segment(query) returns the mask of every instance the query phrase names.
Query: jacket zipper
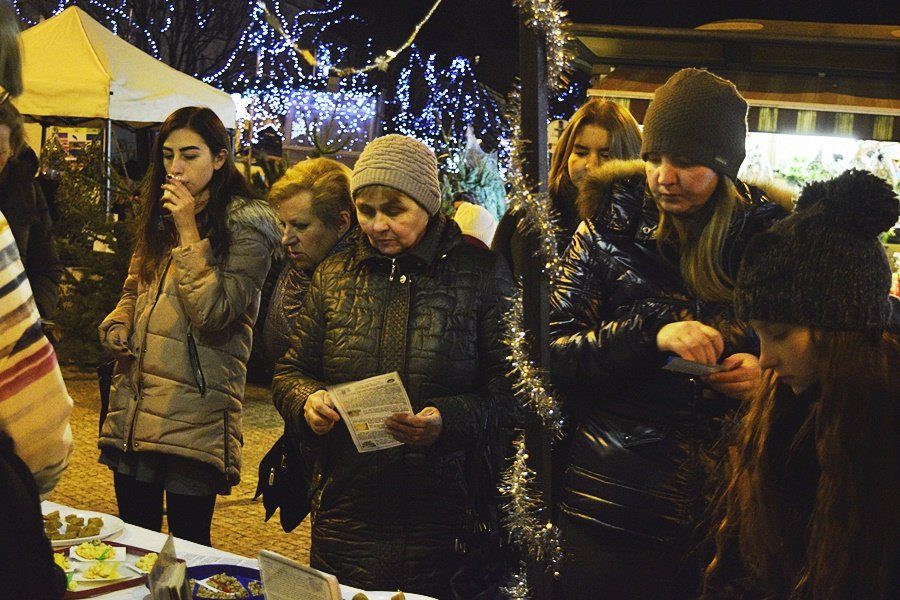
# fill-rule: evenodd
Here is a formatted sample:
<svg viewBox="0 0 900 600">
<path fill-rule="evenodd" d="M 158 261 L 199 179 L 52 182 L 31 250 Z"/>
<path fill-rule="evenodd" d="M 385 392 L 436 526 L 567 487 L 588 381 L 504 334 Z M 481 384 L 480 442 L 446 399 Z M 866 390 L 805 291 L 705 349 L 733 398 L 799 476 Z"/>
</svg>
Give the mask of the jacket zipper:
<svg viewBox="0 0 900 600">
<path fill-rule="evenodd" d="M 223 450 L 225 473 L 226 480 L 231 484 L 231 477 L 229 473 L 230 465 L 229 439 L 230 421 L 230 415 L 227 409 L 223 413 L 224 421 Z"/>
<path fill-rule="evenodd" d="M 207 388 L 204 374 L 203 373 L 199 354 L 196 343 L 191 331 L 190 326 L 188 326 L 187 334 L 188 352 L 190 365 L 192 369 L 196 384 L 200 393 L 201 397 L 205 397 Z"/>
<path fill-rule="evenodd" d="M 153 313 L 157 305 L 163 289 L 165 281 L 165 278 L 172 261 L 171 253 L 159 280 L 153 303 L 150 309 L 146 320 L 140 353 L 138 360 L 137 370 L 138 378 L 135 402 L 138 403 L 142 400 L 143 382 L 143 361 L 145 354 L 150 321 Z M 138 413 L 138 406 L 135 406 L 130 425 L 123 446 L 123 451 L 127 452 L 129 447 L 133 447 L 134 441 L 134 434 L 135 424 Z"/>
</svg>

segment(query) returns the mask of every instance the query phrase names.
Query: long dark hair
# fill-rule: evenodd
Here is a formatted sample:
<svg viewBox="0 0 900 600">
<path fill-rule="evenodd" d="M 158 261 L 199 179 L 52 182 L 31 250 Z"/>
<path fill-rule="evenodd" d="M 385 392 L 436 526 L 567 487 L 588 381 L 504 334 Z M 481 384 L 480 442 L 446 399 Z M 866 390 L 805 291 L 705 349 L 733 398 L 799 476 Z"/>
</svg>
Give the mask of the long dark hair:
<svg viewBox="0 0 900 600">
<path fill-rule="evenodd" d="M 153 146 L 149 171 L 144 183 L 144 202 L 136 251 L 141 261 L 139 274 L 142 281 L 147 282 L 151 280 L 167 253 L 175 245 L 176 233 L 172 220 L 164 217 L 161 207 L 162 187 L 167 174 L 163 162 L 163 146 L 171 133 L 179 129 L 188 129 L 201 137 L 214 156 L 225 150 L 225 164 L 215 171 L 209 184 L 209 202 L 197 217 L 200 233 L 209 238 L 214 254 L 220 259 L 227 255 L 229 243 L 227 220 L 227 210 L 232 197 L 257 198 L 257 194 L 236 168 L 230 148 L 230 138 L 221 120 L 211 109 L 204 107 L 184 107 L 173 112 L 161 126 Z"/>
<path fill-rule="evenodd" d="M 898 433 L 898 406 L 900 395 L 900 333 L 856 331 L 833 332 L 813 330 L 813 348 L 819 362 L 820 392 L 791 443 L 792 451 L 804 436 L 811 437 L 820 473 L 814 495 L 814 504 L 805 532 L 785 526 L 789 519 L 775 492 L 782 484 L 773 470 L 771 433 L 783 425 L 791 395 L 771 372 L 757 400 L 752 403 L 741 424 L 725 482 L 717 504 L 716 555 L 706 570 L 707 597 L 717 597 L 712 589 L 722 577 L 735 550 L 752 581 L 775 598 L 804 599 L 859 598 L 888 599 L 896 594 L 900 513 L 900 437 Z"/>
<path fill-rule="evenodd" d="M 5 101 L 10 97 L 18 97 L 23 91 L 23 78 L 21 64 L 21 53 L 17 18 L 10 3 L 4 2 L 0 4 L 0 85 L 3 89 L 0 93 L 0 101 Z"/>
</svg>

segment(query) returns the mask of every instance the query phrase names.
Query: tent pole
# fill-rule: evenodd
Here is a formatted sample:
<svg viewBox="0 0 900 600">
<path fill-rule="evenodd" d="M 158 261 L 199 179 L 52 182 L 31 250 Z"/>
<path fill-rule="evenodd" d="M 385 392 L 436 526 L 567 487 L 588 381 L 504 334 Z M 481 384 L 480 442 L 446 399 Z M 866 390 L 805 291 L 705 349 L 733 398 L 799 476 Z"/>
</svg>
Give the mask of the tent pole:
<svg viewBox="0 0 900 600">
<path fill-rule="evenodd" d="M 109 217 L 111 213 L 112 201 L 111 164 L 112 120 L 108 117 L 106 120 L 105 151 L 105 208 L 106 216 Z"/>
</svg>

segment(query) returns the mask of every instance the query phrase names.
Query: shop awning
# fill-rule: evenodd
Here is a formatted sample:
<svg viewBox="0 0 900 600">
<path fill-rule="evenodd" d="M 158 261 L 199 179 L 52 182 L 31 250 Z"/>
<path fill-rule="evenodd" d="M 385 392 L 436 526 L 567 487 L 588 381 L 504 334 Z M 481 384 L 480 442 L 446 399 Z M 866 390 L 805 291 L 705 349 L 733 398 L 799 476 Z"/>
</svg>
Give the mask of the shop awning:
<svg viewBox="0 0 900 600">
<path fill-rule="evenodd" d="M 895 80 L 772 73 L 757 73 L 714 71 L 719 75 L 732 81 L 751 106 L 748 122 L 751 131 L 840 136 L 887 141 L 900 141 L 900 91 Z M 589 95 L 606 97 L 627 105 L 636 118 L 641 122 L 655 91 L 676 70 L 671 68 L 622 67 L 596 81 L 589 91 Z"/>
<path fill-rule="evenodd" d="M 756 20 L 714 22 L 691 30 L 576 24 L 572 28 L 578 65 L 593 75 L 590 95 L 607 97 L 627 105 L 640 122 L 655 91 L 674 72 L 683 67 L 705 68 L 734 82 L 750 104 L 749 127 L 754 131 L 842 136 L 885 141 L 900 141 L 900 27 L 883 25 L 853 25 Z"/>
</svg>

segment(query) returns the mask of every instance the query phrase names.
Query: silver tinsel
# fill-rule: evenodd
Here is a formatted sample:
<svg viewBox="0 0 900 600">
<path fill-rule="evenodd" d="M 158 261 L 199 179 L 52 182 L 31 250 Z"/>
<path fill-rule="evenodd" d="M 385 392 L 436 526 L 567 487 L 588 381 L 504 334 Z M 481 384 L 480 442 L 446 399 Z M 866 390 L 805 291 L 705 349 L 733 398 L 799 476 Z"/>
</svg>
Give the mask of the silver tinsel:
<svg viewBox="0 0 900 600">
<path fill-rule="evenodd" d="M 537 233 L 539 241 L 538 255 L 544 262 L 544 269 L 549 279 L 550 290 L 554 288 L 562 273 L 562 260 L 557 251 L 556 241 L 559 228 L 556 215 L 550 197 L 546 192 L 534 193 L 535 185 L 531 182 L 526 172 L 523 158 L 526 144 L 530 143 L 521 137 L 521 103 L 519 89 L 514 89 L 509 95 L 507 118 L 511 129 L 511 141 L 510 164 L 507 175 L 507 181 L 510 186 L 508 211 L 522 216 L 518 226 Z"/>
<path fill-rule="evenodd" d="M 567 17 L 567 12 L 562 10 L 560 0 L 513 0 L 513 4 L 519 8 L 526 18 L 526 24 L 542 37 L 546 51 L 546 68 L 548 81 L 553 90 L 560 91 L 568 85 L 567 73 L 570 72 L 574 56 L 571 46 L 572 37 L 569 31 L 569 23 Z"/>
<path fill-rule="evenodd" d="M 508 598 L 515 600 L 529 600 L 531 595 L 527 580 L 527 564 L 520 561 L 518 570 L 512 573 L 506 585 L 500 588 L 500 592 Z"/>
<path fill-rule="evenodd" d="M 503 507 L 502 515 L 513 542 L 526 551 L 533 561 L 544 563 L 545 569 L 557 577 L 562 558 L 558 529 L 544 516 L 548 514 L 539 490 L 534 489 L 534 472 L 528 466 L 524 435 L 515 441 L 516 455 L 511 465 L 502 475 L 499 489 L 508 500 Z M 523 140 L 521 128 L 521 103 L 519 89 L 515 87 L 509 98 L 507 118 L 511 128 L 511 157 L 507 178 L 510 188 L 508 211 L 521 216 L 519 227 L 535 232 L 540 240 L 537 255 L 541 260 L 552 291 L 562 276 L 562 261 L 557 252 L 556 242 L 558 230 L 557 220 L 549 194 L 535 192 L 535 185 L 527 175 L 523 159 L 527 140 Z M 516 394 L 526 406 L 537 414 L 553 440 L 562 438 L 563 419 L 549 385 L 530 359 L 523 323 L 523 308 L 521 294 L 517 294 L 511 314 L 505 315 L 506 337 Z M 566 85 L 566 73 L 570 71 L 573 55 L 569 47 L 571 39 L 565 12 L 561 10 L 559 0 L 512 0 L 526 18 L 526 24 L 542 37 L 546 51 L 548 81 L 555 91 Z M 509 598 L 523 600 L 531 598 L 524 562 L 501 591 Z"/>
<path fill-rule="evenodd" d="M 505 335 L 503 342 L 509 349 L 508 360 L 512 368 L 510 376 L 514 383 L 514 391 L 523 404 L 537 414 L 545 429 L 554 441 L 562 438 L 564 422 L 550 385 L 546 383 L 543 371 L 535 366 L 530 357 L 525 330 L 523 326 L 523 301 L 521 293 L 517 293 L 513 299 L 512 309 L 504 315 Z"/>
<path fill-rule="evenodd" d="M 511 540 L 521 548 L 525 549 L 532 558 L 538 562 L 543 562 L 546 570 L 557 576 L 562 559 L 562 549 L 560 545 L 558 529 L 548 520 L 544 520 L 544 515 L 548 512 L 543 503 L 540 491 L 534 488 L 535 473 L 527 464 L 528 457 L 523 434 L 513 442 L 517 451 L 512 464 L 502 476 L 499 489 L 508 499 L 503 508 L 503 521 L 510 533 Z"/>
</svg>

